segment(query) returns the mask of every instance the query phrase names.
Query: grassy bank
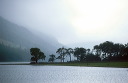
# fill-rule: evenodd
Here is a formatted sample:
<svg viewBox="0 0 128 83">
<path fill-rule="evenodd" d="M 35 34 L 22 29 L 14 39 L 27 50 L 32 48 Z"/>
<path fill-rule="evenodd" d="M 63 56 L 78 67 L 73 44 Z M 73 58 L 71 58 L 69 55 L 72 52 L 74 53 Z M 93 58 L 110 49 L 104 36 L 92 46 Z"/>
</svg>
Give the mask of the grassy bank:
<svg viewBox="0 0 128 83">
<path fill-rule="evenodd" d="M 50 65 L 55 66 L 79 66 L 92 67 L 115 67 L 124 68 L 128 68 L 128 62 L 67 62 L 63 63 L 45 63 L 31 64 L 27 63 L 17 64 L 0 64 L 3 65 L 42 65 L 42 66 L 44 65 L 48 65 L 52 66 Z"/>
<path fill-rule="evenodd" d="M 49 65 L 62 66 L 80 66 L 93 67 L 115 67 L 128 68 L 128 62 L 87 62 L 89 63 L 85 62 L 84 63 L 80 62 L 69 62 L 67 63 L 40 63 L 40 65 Z"/>
</svg>

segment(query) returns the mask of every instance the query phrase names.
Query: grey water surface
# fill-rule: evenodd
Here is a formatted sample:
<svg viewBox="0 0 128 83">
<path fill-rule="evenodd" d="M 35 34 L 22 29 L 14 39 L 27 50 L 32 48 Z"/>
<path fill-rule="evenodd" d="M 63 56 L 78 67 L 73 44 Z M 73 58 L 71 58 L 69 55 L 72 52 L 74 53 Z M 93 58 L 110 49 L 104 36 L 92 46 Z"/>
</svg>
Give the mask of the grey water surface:
<svg viewBox="0 0 128 83">
<path fill-rule="evenodd" d="M 128 83 L 128 68 L 112 68 L 94 67 L 86 67 L 68 66 L 43 66 L 25 65 L 0 65 L 0 83 Z"/>
</svg>

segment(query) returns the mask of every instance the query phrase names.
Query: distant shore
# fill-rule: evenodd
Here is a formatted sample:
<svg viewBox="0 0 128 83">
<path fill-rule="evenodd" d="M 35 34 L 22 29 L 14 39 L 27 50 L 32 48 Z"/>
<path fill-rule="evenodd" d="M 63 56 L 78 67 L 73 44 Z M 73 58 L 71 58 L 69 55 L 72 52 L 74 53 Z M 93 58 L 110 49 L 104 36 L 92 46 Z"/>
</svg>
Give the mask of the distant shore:
<svg viewBox="0 0 128 83">
<path fill-rule="evenodd" d="M 16 63 L 8 64 L 10 63 L 4 64 L 0 64 L 1 65 L 38 65 L 47 66 L 45 65 L 50 66 L 76 66 L 89 67 L 108 67 L 121 68 L 128 68 L 128 62 L 63 62 L 65 63 L 57 62 L 50 63 L 46 62 L 41 63 L 34 64 L 26 63 Z"/>
</svg>

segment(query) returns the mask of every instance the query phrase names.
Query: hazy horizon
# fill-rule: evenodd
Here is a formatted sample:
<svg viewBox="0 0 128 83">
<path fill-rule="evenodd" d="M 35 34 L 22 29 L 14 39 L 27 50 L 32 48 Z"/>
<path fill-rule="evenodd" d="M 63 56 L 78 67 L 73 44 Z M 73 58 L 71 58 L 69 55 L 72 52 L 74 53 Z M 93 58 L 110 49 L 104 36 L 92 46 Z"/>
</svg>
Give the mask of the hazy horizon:
<svg viewBox="0 0 128 83">
<path fill-rule="evenodd" d="M 10 21 L 22 26 L 26 27 L 30 30 L 31 30 L 50 35 L 54 37 L 61 43 L 64 45 L 77 44 L 87 42 L 97 42 L 112 41 L 116 43 L 128 43 L 128 36 L 127 38 L 128 32 L 128 9 L 128 1 L 126 0 L 75 0 L 46 0 L 48 1 L 42 0 L 0 0 L 0 16 L 1 16 Z"/>
</svg>

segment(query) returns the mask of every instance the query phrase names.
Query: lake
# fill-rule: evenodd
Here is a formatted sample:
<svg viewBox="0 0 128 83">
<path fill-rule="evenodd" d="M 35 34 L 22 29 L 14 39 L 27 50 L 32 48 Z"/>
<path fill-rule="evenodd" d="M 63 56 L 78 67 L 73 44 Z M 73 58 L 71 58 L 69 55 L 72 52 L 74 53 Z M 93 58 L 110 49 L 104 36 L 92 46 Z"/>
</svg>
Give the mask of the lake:
<svg viewBox="0 0 128 83">
<path fill-rule="evenodd" d="M 87 67 L 69 66 L 46 66 L 24 65 L 0 65 L 0 83 L 128 83 L 128 68 L 112 68 L 94 67 Z"/>
</svg>

